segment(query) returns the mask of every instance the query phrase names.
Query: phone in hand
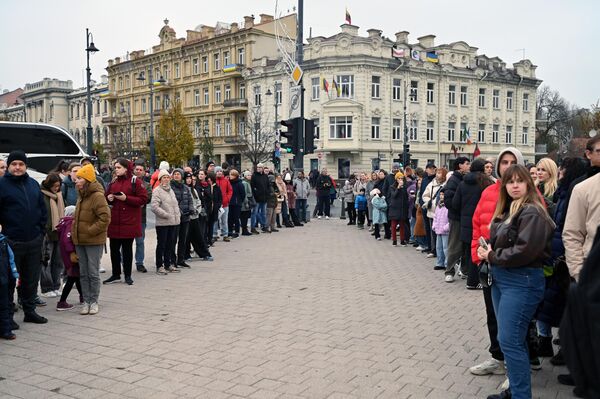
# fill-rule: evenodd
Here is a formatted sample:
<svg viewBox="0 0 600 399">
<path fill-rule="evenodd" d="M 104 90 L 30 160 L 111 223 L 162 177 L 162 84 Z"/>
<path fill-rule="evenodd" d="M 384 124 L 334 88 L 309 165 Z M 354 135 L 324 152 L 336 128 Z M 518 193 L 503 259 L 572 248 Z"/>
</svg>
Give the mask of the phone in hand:
<svg viewBox="0 0 600 399">
<path fill-rule="evenodd" d="M 121 196 L 125 194 L 122 192 L 117 192 L 112 195 L 117 196 Z"/>
<path fill-rule="evenodd" d="M 485 250 L 489 249 L 488 248 L 488 244 L 486 240 L 482 237 L 480 237 L 479 240 L 479 245 Z"/>
</svg>

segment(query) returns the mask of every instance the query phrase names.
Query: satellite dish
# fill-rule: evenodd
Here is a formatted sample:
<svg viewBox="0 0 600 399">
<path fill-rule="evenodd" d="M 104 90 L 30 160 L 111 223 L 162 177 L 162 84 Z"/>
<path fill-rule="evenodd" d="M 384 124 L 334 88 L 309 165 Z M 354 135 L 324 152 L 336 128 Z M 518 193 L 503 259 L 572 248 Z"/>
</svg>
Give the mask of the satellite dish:
<svg viewBox="0 0 600 399">
<path fill-rule="evenodd" d="M 589 135 L 590 138 L 592 138 L 596 136 L 597 135 L 597 131 L 595 129 L 591 129 L 593 130 L 590 130 Z"/>
</svg>

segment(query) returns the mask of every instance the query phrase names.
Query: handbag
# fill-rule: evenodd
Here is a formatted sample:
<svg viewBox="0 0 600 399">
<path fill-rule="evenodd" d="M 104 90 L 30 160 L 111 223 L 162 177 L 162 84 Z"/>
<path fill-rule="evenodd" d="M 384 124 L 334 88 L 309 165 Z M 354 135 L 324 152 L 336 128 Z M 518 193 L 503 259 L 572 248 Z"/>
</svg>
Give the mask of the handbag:
<svg viewBox="0 0 600 399">
<path fill-rule="evenodd" d="M 481 284 L 484 288 L 488 288 L 492 286 L 493 280 L 492 281 L 491 267 L 487 261 L 483 260 L 480 264 L 478 269 L 479 279 L 479 280 Z"/>
</svg>

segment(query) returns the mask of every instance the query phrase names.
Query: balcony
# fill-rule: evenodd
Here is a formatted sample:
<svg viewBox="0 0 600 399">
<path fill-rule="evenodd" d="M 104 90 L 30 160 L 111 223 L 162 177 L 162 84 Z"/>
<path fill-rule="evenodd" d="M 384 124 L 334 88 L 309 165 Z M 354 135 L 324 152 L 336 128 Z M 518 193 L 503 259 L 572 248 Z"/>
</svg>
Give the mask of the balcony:
<svg viewBox="0 0 600 399">
<path fill-rule="evenodd" d="M 102 124 L 107 125 L 114 125 L 118 124 L 118 119 L 114 113 L 113 115 L 109 116 L 103 116 L 102 119 Z"/>
<path fill-rule="evenodd" d="M 248 100 L 244 98 L 240 98 L 238 99 L 234 99 L 224 100 L 223 102 L 223 106 L 225 109 L 229 109 L 232 111 L 240 110 L 241 111 L 246 111 L 248 106 Z"/>
</svg>

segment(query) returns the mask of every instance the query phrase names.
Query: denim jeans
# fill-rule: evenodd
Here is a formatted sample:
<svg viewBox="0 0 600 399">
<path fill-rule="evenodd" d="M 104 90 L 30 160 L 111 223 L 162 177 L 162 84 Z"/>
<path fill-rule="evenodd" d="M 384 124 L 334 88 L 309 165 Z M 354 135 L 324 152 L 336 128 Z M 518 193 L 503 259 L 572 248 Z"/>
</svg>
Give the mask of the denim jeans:
<svg viewBox="0 0 600 399">
<path fill-rule="evenodd" d="M 437 261 L 436 266 L 441 267 L 447 267 L 446 258 L 446 254 L 448 250 L 448 234 L 442 235 L 437 235 L 437 243 L 436 247 L 437 251 Z"/>
<path fill-rule="evenodd" d="M 415 241 L 414 230 L 414 228 L 416 224 L 416 219 L 415 217 L 411 217 L 410 220 L 410 239 L 411 241 Z"/>
<path fill-rule="evenodd" d="M 251 228 L 255 229 L 259 223 L 264 229 L 267 225 L 266 218 L 266 208 L 267 202 L 259 202 L 252 208 L 251 219 Z"/>
<path fill-rule="evenodd" d="M 143 265 L 144 263 L 144 252 L 145 248 L 144 245 L 145 235 L 146 223 L 142 223 L 142 236 L 140 237 L 136 237 L 135 240 L 135 264 L 138 265 Z"/>
<path fill-rule="evenodd" d="M 498 340 L 504 356 L 512 395 L 515 399 L 531 398 L 531 380 L 530 359 L 526 342 L 529 325 L 539 304 L 543 298 L 545 287 L 545 280 L 542 268 L 528 268 L 524 267 L 504 268 L 493 266 L 492 271 L 493 280 L 492 291 L 492 298 L 498 324 Z"/>
<path fill-rule="evenodd" d="M 307 222 L 306 213 L 307 199 L 297 199 L 296 202 L 295 207 L 298 217 L 299 218 L 301 222 Z"/>
<path fill-rule="evenodd" d="M 213 236 L 214 238 L 218 237 L 219 228 L 220 226 L 222 238 L 228 236 L 228 221 L 229 207 L 223 207 L 224 212 L 218 216 L 217 221 L 216 219 L 214 227 Z"/>
<path fill-rule="evenodd" d="M 539 335 L 543 337 L 552 337 L 552 326 L 548 323 L 538 320 L 537 323 L 537 327 Z"/>
</svg>

